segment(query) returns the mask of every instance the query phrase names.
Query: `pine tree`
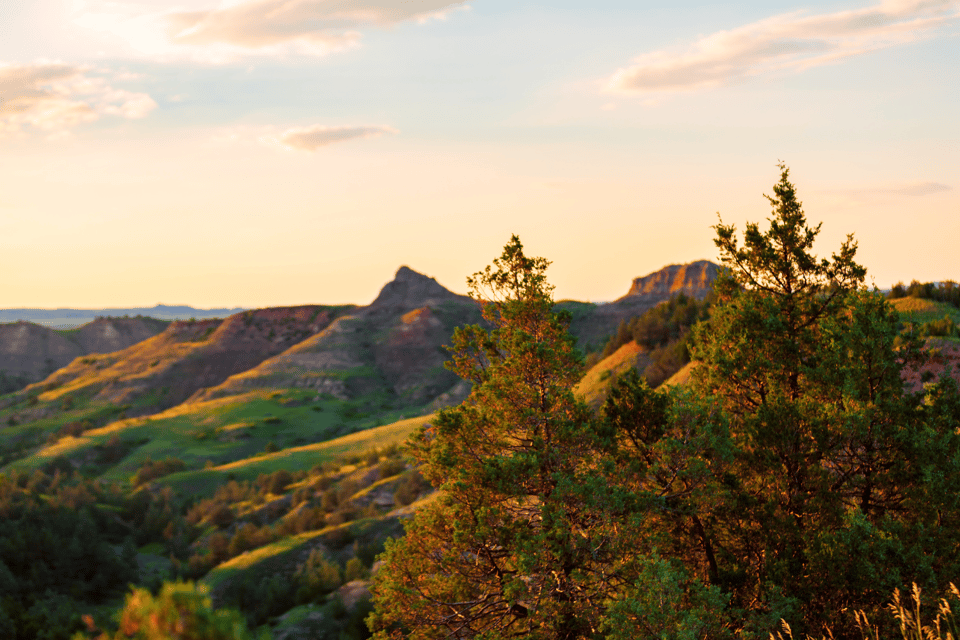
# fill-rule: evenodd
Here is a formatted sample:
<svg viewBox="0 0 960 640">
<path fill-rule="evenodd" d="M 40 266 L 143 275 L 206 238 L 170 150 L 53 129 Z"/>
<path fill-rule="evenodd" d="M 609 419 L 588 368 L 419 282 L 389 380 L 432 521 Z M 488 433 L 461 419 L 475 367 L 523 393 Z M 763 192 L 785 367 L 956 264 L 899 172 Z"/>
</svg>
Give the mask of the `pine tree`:
<svg viewBox="0 0 960 640">
<path fill-rule="evenodd" d="M 605 600 L 619 582 L 610 556 L 618 554 L 612 521 L 607 517 L 609 493 L 595 469 L 598 441 L 589 410 L 570 390 L 582 374 L 581 359 L 567 330 L 570 317 L 553 313 L 552 288 L 545 279 L 546 259 L 526 257 L 515 235 L 492 265 L 467 280 L 473 297 L 479 302 L 489 329 L 476 325 L 456 330 L 449 368 L 474 384 L 472 393 L 462 405 L 444 411 L 416 439 L 411 449 L 425 475 L 439 491 L 436 500 L 418 510 L 402 539 L 389 543 L 373 587 L 375 611 L 370 623 L 380 637 L 439 638 L 509 637 L 542 638 L 586 638 L 597 631 Z"/>
</svg>

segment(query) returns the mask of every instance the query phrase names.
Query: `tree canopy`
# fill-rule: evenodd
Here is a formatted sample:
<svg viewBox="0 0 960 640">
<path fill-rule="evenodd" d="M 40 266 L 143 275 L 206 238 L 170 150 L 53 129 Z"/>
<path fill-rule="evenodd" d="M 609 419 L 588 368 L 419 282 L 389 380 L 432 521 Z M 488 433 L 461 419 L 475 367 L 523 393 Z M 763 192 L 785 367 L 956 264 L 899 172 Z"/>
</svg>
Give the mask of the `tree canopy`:
<svg viewBox="0 0 960 640">
<path fill-rule="evenodd" d="M 698 362 L 690 388 L 653 389 L 634 371 L 618 379 L 599 415 L 591 415 L 571 391 L 581 371 L 563 316 L 553 315 L 545 259 L 525 257 L 515 236 L 492 266 L 468 280 L 489 326 L 463 327 L 454 337 L 450 367 L 475 386 L 461 406 L 445 410 L 411 445 L 426 477 L 440 490 L 437 499 L 416 513 L 403 538 L 389 545 L 374 586 L 375 613 L 370 622 L 380 638 L 768 638 L 786 620 L 796 632 L 859 637 L 853 611 L 880 612 L 895 589 L 913 583 L 936 594 L 960 573 L 960 391 L 947 376 L 916 393 L 904 389 L 902 372 L 923 362 L 918 336 L 902 334 L 897 314 L 879 292 L 867 290 L 852 235 L 826 260 L 812 252 L 821 226 L 810 226 L 783 164 L 766 229 L 749 222 L 741 243 L 734 226 L 716 224 L 716 242 L 725 270 L 716 285 L 716 307 L 693 331 L 691 353 Z"/>
<path fill-rule="evenodd" d="M 450 368 L 475 385 L 464 404 L 445 411 L 415 439 L 412 450 L 427 478 L 441 491 L 437 500 L 419 511 L 402 538 L 389 546 L 373 590 L 377 611 L 374 621 L 382 637 L 407 634 L 410 638 L 522 636 L 532 638 L 582 638 L 596 631 L 603 603 L 611 593 L 614 577 L 607 574 L 603 559 L 610 554 L 598 476 L 587 473 L 596 442 L 589 409 L 570 391 L 582 373 L 581 359 L 567 330 L 568 317 L 553 312 L 552 288 L 545 279 L 546 259 L 526 257 L 515 235 L 492 265 L 468 279 L 472 295 L 481 305 L 488 328 L 477 325 L 461 328 L 454 334 Z"/>
</svg>

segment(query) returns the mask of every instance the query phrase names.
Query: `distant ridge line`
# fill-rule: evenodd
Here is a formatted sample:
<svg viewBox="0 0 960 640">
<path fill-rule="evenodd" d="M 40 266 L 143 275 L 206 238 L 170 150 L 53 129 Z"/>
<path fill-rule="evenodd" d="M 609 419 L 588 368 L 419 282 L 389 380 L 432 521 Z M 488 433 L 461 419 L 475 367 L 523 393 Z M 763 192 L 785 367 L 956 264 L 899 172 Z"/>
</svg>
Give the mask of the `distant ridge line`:
<svg viewBox="0 0 960 640">
<path fill-rule="evenodd" d="M 23 321 L 60 328 L 74 327 L 104 317 L 141 316 L 150 317 L 162 320 L 184 320 L 192 318 L 203 319 L 226 317 L 249 310 L 245 308 L 224 308 L 200 309 L 185 305 L 167 305 L 159 304 L 153 307 L 86 309 L 66 308 L 48 309 L 30 308 L 20 308 L 0 309 L 0 323 L 9 323 Z"/>
</svg>

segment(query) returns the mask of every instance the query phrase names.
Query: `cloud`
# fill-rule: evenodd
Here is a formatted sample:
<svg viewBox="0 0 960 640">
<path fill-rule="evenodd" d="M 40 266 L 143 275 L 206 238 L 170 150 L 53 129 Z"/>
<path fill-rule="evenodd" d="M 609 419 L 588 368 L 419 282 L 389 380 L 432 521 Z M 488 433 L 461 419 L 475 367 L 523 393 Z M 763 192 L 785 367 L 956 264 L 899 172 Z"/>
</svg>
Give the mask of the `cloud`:
<svg viewBox="0 0 960 640">
<path fill-rule="evenodd" d="M 616 92 L 677 92 L 711 88 L 749 77 L 779 72 L 797 72 L 867 52 L 929 37 L 934 29 L 955 20 L 960 14 L 960 0 L 891 0 L 867 8 L 815 15 L 797 12 L 772 17 L 730 30 L 720 31 L 698 39 L 686 52 L 656 51 L 637 57 L 631 65 L 618 70 L 608 80 L 606 89 Z"/>
<path fill-rule="evenodd" d="M 952 190 L 950 186 L 934 182 L 922 182 L 886 190 L 886 192 L 900 195 L 915 196 L 923 196 Z"/>
<path fill-rule="evenodd" d="M 122 36 L 135 48 L 144 53 L 165 56 L 185 55 L 213 62 L 226 62 L 245 55 L 284 55 L 291 54 L 324 55 L 358 46 L 361 37 L 360 28 L 384 27 L 407 21 L 421 21 L 445 17 L 451 10 L 463 6 L 465 0 L 244 0 L 227 3 L 194 2 L 192 9 L 171 11 L 129 1 L 88 0 L 76 17 L 77 22 L 86 26 L 114 32 Z"/>
<path fill-rule="evenodd" d="M 83 123 L 95 121 L 106 114 L 134 120 L 145 116 L 157 105 L 149 95 L 113 88 L 107 80 L 86 67 L 55 63 L 40 63 L 28 65 L 0 65 L 0 135 L 20 132 L 26 128 L 47 132 L 51 138 L 65 135 L 72 128 Z"/>
<path fill-rule="evenodd" d="M 321 147 L 350 140 L 374 137 L 387 133 L 399 133 L 395 129 L 384 126 L 332 126 L 314 125 L 309 127 L 288 130 L 281 135 L 276 142 L 288 148 L 299 150 L 314 151 Z"/>
<path fill-rule="evenodd" d="M 953 190 L 949 185 L 931 181 L 918 182 L 880 187 L 833 190 L 823 190 L 828 202 L 835 205 L 850 206 L 858 206 L 877 203 L 904 197 L 922 197 Z"/>
</svg>

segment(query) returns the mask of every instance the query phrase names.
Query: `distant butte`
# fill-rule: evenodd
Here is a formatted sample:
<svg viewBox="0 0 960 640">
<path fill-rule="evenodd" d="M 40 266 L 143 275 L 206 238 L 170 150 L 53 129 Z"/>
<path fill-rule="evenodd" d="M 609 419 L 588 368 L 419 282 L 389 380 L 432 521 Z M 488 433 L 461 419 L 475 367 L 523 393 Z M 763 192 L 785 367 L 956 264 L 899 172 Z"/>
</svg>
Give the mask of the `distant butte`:
<svg viewBox="0 0 960 640">
<path fill-rule="evenodd" d="M 639 296 L 657 296 L 665 299 L 671 296 L 681 293 L 693 297 L 701 299 L 709 292 L 719 271 L 718 265 L 706 260 L 700 260 L 687 264 L 666 266 L 658 271 L 645 276 L 634 279 L 630 288 L 626 295 L 620 298 L 615 302 L 623 302 Z"/>
</svg>

